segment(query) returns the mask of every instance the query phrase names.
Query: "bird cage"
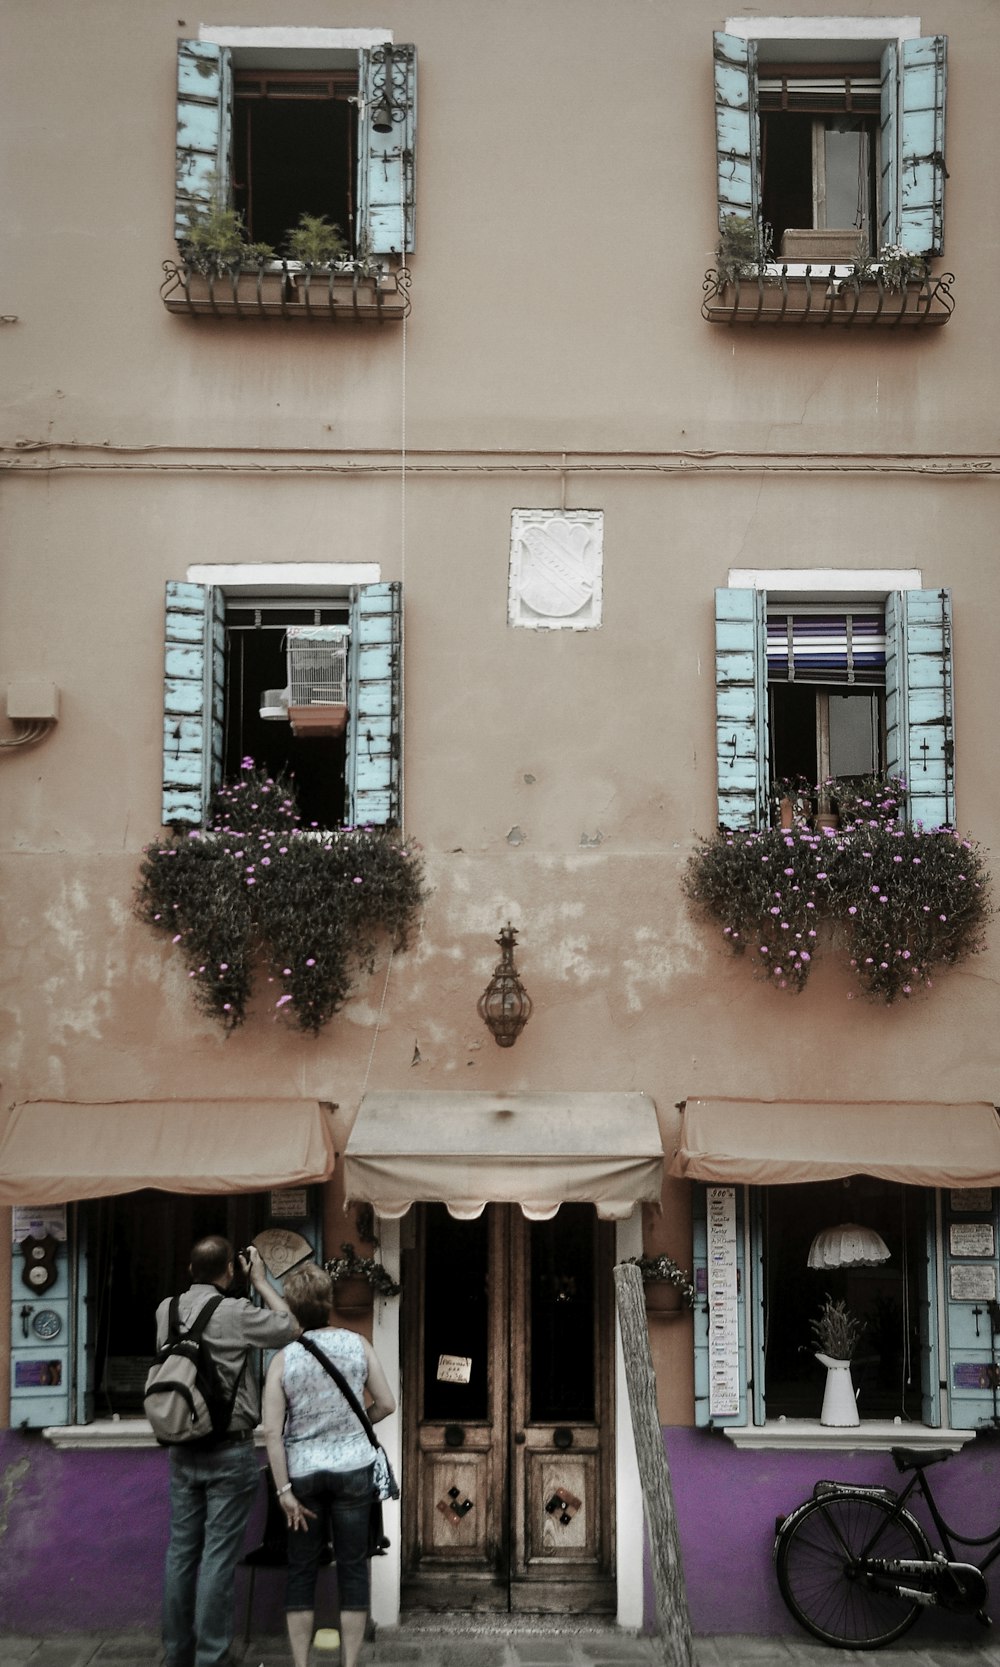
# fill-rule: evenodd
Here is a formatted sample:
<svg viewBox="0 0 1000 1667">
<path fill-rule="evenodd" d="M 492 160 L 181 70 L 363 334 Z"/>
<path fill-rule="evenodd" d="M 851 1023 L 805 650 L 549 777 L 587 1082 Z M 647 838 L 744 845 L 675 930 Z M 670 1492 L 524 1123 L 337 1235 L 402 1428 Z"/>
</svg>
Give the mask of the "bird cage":
<svg viewBox="0 0 1000 1667">
<path fill-rule="evenodd" d="M 288 683 L 285 689 L 263 691 L 260 712 L 263 718 L 274 720 L 289 719 L 295 736 L 334 737 L 344 733 L 347 717 L 347 660 L 350 632 L 348 626 L 332 625 L 290 626 L 286 633 Z"/>
</svg>

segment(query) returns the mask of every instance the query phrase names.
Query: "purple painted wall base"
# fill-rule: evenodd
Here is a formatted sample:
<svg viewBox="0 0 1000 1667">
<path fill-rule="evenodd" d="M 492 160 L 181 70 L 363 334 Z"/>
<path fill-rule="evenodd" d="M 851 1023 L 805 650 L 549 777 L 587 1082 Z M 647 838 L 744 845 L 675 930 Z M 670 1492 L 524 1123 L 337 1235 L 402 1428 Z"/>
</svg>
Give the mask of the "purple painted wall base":
<svg viewBox="0 0 1000 1667">
<path fill-rule="evenodd" d="M 159 1630 L 163 1567 L 169 1524 L 168 1455 L 161 1451 L 57 1451 L 37 1433 L 0 1431 L 0 1636 L 13 1633 L 52 1635 L 64 1631 Z M 283 1632 L 283 1571 L 263 1570 L 257 1576 L 253 1618 L 255 1632 Z M 322 1574 L 316 1611 L 319 1626 L 333 1623 L 336 1613 L 334 1576 Z M 264 1513 L 264 1485 L 247 1533 L 247 1550 L 260 1544 Z M 248 1582 L 247 1570 L 237 1576 L 237 1629 L 242 1632 Z"/>
<path fill-rule="evenodd" d="M 775 1521 L 810 1496 L 816 1480 L 824 1479 L 898 1486 L 900 1478 L 889 1453 L 738 1451 L 723 1434 L 670 1427 L 664 1433 L 680 1533 L 692 1627 L 695 1633 L 803 1634 L 785 1608 L 778 1591 L 771 1560 Z M 932 1486 L 946 1520 L 969 1534 L 988 1534 L 1000 1521 L 1000 1432 L 984 1433 L 948 1462 L 933 1469 Z M 917 1623 L 921 1637 L 981 1642 L 985 1634 L 973 1617 L 948 1616 L 930 1611 Z M 647 1580 L 646 1610 L 648 1623 L 654 1612 Z M 918 1504 L 913 1511 L 931 1529 Z M 900 1446 L 906 1443 L 905 1426 L 900 1431 Z"/>
<path fill-rule="evenodd" d="M 168 1458 L 160 1451 L 57 1452 L 37 1433 L 0 1432 L 0 1635 L 131 1629 L 158 1631 L 168 1519 Z M 670 1427 L 664 1433 L 679 1523 L 692 1624 L 696 1633 L 793 1634 L 797 1629 L 780 1600 L 771 1564 L 774 1521 L 808 1496 L 817 1478 L 896 1485 L 898 1478 L 889 1454 L 737 1451 L 723 1435 Z M 986 1434 L 934 1472 L 934 1486 L 947 1518 L 971 1533 L 985 1534 L 1000 1521 L 1000 1437 Z M 260 1572 L 254 1604 L 254 1630 L 277 1633 L 283 1631 L 282 1572 Z M 982 1633 L 972 1617 L 946 1617 L 931 1611 L 919 1622 L 921 1637 L 978 1641 Z M 320 1588 L 318 1624 L 335 1620 L 335 1580 L 325 1575 Z M 247 1549 L 260 1544 L 264 1513 L 264 1487 L 247 1536 Z M 241 1570 L 237 1588 L 237 1621 L 242 1628 L 248 1576 Z M 653 1606 L 647 1578 L 647 1617 L 652 1625 Z"/>
</svg>

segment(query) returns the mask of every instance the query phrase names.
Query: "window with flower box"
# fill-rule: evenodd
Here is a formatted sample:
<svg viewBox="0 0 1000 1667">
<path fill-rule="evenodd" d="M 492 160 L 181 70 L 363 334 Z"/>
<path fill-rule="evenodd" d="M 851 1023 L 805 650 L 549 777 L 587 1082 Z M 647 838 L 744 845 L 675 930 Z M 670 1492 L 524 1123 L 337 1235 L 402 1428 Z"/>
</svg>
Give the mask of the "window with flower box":
<svg viewBox="0 0 1000 1667">
<path fill-rule="evenodd" d="M 797 775 L 819 787 L 828 777 L 864 775 L 883 770 L 908 781 L 910 818 L 928 828 L 955 824 L 951 595 L 947 590 L 912 589 L 859 597 L 774 594 L 760 588 L 733 587 L 716 591 L 717 747 L 719 825 L 735 829 L 767 827 L 771 816 L 772 782 Z"/>
<path fill-rule="evenodd" d="M 304 822 L 330 828 L 345 824 L 387 826 L 400 822 L 402 605 L 400 583 L 338 585 L 308 593 L 292 585 L 209 584 L 169 581 L 166 592 L 162 824 L 203 826 L 212 793 L 227 779 L 235 779 L 245 755 L 275 771 L 284 769 L 294 775 Z M 286 641 L 290 627 L 346 627 L 348 631 L 346 723 L 341 736 L 297 736 L 290 720 L 261 717 L 266 692 L 280 693 L 286 680 Z"/>
</svg>

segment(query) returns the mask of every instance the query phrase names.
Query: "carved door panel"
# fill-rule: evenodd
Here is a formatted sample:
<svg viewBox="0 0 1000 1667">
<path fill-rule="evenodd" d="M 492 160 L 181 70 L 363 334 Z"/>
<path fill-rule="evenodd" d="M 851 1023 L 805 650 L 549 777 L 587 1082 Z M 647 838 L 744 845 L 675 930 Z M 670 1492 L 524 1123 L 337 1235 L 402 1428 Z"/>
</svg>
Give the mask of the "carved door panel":
<svg viewBox="0 0 1000 1667">
<path fill-rule="evenodd" d="M 491 1206 L 477 1222 L 454 1222 L 439 1205 L 419 1211 L 412 1277 L 407 1278 L 406 1385 L 407 1444 L 405 1477 L 403 1603 L 410 1607 L 507 1609 L 532 1612 L 613 1610 L 611 1399 L 613 1348 L 610 1300 L 611 1242 L 591 1206 L 567 1205 L 550 1222 L 528 1223 L 517 1209 Z"/>
</svg>

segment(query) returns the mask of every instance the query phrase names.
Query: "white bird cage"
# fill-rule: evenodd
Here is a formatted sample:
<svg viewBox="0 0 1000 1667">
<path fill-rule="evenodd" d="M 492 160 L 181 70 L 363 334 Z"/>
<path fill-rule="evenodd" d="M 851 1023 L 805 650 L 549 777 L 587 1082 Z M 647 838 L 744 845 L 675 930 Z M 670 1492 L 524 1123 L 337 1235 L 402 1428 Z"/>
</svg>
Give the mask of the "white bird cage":
<svg viewBox="0 0 1000 1667">
<path fill-rule="evenodd" d="M 326 625 L 288 627 L 286 635 L 288 682 L 286 689 L 263 691 L 260 710 L 262 718 L 278 720 L 289 719 L 295 736 L 330 737 L 343 734 L 347 718 L 347 663 L 350 631 L 348 626 Z"/>
</svg>

